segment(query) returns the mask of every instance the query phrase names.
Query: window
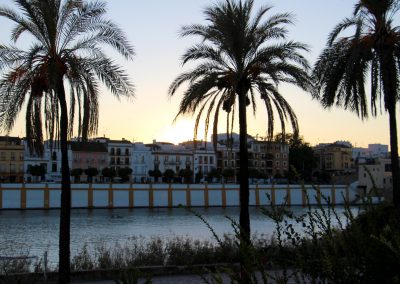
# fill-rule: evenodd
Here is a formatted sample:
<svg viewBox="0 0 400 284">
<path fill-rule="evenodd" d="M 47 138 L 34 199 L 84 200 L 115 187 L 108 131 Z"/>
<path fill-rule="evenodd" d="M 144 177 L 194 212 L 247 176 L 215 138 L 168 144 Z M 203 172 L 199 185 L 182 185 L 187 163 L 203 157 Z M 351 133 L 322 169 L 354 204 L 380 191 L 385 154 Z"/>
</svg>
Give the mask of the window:
<svg viewBox="0 0 400 284">
<path fill-rule="evenodd" d="M 113 165 L 115 164 L 115 159 L 113 156 L 110 161 L 110 164 Z"/>
<path fill-rule="evenodd" d="M 128 165 L 129 165 L 130 161 L 129 162 L 129 158 L 125 158 L 125 164 Z"/>
<path fill-rule="evenodd" d="M 116 150 L 116 155 L 121 155 L 121 150 L 122 149 L 118 148 Z"/>
<path fill-rule="evenodd" d="M 15 161 L 15 152 L 11 152 L 11 161 Z"/>
<path fill-rule="evenodd" d="M 208 164 L 208 156 L 204 156 L 204 163 L 207 164 Z"/>
<path fill-rule="evenodd" d="M 121 162 L 121 161 L 119 157 L 117 157 L 117 160 L 116 161 L 118 166 Z"/>
<path fill-rule="evenodd" d="M 125 150 L 125 155 L 130 155 L 129 150 L 127 147 Z"/>
<path fill-rule="evenodd" d="M 56 163 L 52 163 L 52 172 L 57 172 L 57 164 Z"/>
<path fill-rule="evenodd" d="M 115 154 L 115 149 L 113 148 L 111 148 L 110 154 L 113 155 Z"/>
<path fill-rule="evenodd" d="M 52 154 L 52 160 L 57 160 L 57 153 L 54 151 Z"/>
<path fill-rule="evenodd" d="M 209 158 L 210 164 L 214 164 L 213 157 L 214 156 L 210 156 Z"/>
<path fill-rule="evenodd" d="M 286 159 L 287 158 L 287 154 L 283 154 L 283 158 Z"/>
<path fill-rule="evenodd" d="M 280 158 L 280 154 L 278 153 L 277 152 L 275 156 L 277 160 L 278 159 Z"/>
<path fill-rule="evenodd" d="M 199 156 L 199 164 L 202 164 L 203 162 L 203 157 L 201 156 Z"/>
<path fill-rule="evenodd" d="M 280 166 L 280 162 L 278 161 L 275 162 L 276 167 L 279 167 Z"/>
</svg>

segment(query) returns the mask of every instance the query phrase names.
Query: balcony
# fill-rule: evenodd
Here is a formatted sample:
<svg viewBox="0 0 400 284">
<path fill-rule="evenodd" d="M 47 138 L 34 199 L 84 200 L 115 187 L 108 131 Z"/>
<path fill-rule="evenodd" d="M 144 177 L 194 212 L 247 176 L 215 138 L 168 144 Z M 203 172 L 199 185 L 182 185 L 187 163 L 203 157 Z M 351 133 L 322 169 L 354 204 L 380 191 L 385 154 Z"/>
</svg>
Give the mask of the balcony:
<svg viewBox="0 0 400 284">
<path fill-rule="evenodd" d="M 180 161 L 164 161 L 164 164 L 167 165 L 178 165 L 176 166 L 180 165 Z"/>
</svg>

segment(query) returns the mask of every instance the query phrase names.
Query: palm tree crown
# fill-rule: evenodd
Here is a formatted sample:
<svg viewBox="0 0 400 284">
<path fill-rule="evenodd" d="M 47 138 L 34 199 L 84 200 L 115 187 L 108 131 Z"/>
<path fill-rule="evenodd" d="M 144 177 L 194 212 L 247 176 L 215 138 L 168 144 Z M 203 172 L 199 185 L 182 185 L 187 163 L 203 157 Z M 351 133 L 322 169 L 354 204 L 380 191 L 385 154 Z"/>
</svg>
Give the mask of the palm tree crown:
<svg viewBox="0 0 400 284">
<path fill-rule="evenodd" d="M 322 52 L 314 67 L 313 75 L 315 82 L 315 89 L 314 93 L 326 108 L 336 104 L 355 112 L 362 118 L 367 118 L 370 111 L 374 117 L 379 111 L 378 106 L 383 99 L 384 109 L 389 112 L 390 138 L 392 158 L 392 168 L 395 203 L 400 207 L 400 197 L 396 192 L 400 187 L 397 138 L 396 113 L 396 106 L 399 94 L 400 58 L 400 26 L 394 26 L 393 20 L 400 7 L 400 0 L 361 0 L 355 6 L 353 16 L 345 19 L 336 26 L 329 36 L 327 46 Z M 369 96 L 365 88 L 368 78 L 370 82 L 371 90 Z M 348 29 L 352 31 L 343 35 Z"/>
<path fill-rule="evenodd" d="M 171 85 L 169 91 L 170 95 L 174 95 L 179 87 L 184 83 L 189 83 L 180 105 L 178 115 L 191 114 L 197 113 L 195 137 L 201 116 L 206 112 L 206 134 L 213 112 L 214 132 L 216 135 L 219 112 L 221 108 L 227 113 L 227 120 L 233 123 L 235 106 L 238 102 L 238 96 L 245 93 L 247 105 L 251 104 L 255 113 L 256 109 L 256 93 L 264 102 L 268 116 L 268 134 L 272 138 L 274 126 L 274 108 L 278 115 L 284 132 L 286 118 L 290 119 L 294 132 L 298 131 L 297 118 L 290 106 L 279 91 L 277 87 L 280 82 L 288 82 L 307 90 L 309 83 L 307 72 L 308 63 L 298 51 L 306 51 L 307 47 L 303 44 L 291 41 L 285 41 L 287 34 L 286 25 L 292 23 L 291 16 L 287 14 L 275 14 L 264 20 L 271 7 L 263 7 L 253 16 L 253 1 L 233 1 L 227 0 L 204 10 L 208 25 L 193 25 L 182 27 L 181 36 L 200 36 L 201 42 L 189 48 L 182 57 L 183 64 L 192 61 L 200 62 L 195 68 L 178 76 Z"/>
</svg>

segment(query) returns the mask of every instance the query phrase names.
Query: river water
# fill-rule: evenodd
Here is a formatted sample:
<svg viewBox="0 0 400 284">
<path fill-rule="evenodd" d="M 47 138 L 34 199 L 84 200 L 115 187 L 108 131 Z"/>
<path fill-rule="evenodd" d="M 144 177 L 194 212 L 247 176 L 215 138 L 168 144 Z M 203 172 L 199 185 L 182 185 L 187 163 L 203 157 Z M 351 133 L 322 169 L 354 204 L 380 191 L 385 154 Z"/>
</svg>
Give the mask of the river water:
<svg viewBox="0 0 400 284">
<path fill-rule="evenodd" d="M 164 209 L 146 209 L 73 209 L 71 216 L 71 251 L 73 255 L 82 248 L 84 244 L 93 245 L 104 243 L 111 245 L 118 242 L 122 243 L 135 236 L 149 239 L 156 236 L 165 239 L 181 236 L 204 240 L 212 238 L 212 234 L 204 223 L 192 213 L 182 208 Z M 56 263 L 58 252 L 59 210 L 5 210 L 0 212 L 0 256 L 11 256 L 28 255 L 42 257 L 47 250 L 50 263 Z M 233 234 L 231 223 L 225 216 L 238 220 L 239 208 L 234 207 L 226 208 L 200 208 L 194 209 L 206 219 L 219 235 L 226 234 Z M 275 229 L 272 220 L 265 216 L 258 207 L 250 207 L 252 233 L 272 235 Z M 301 207 L 292 207 L 293 211 L 298 214 L 304 213 L 305 209 Z M 337 207 L 337 211 L 341 219 L 345 220 L 343 208 Z M 352 208 L 353 213 L 357 213 L 358 208 Z"/>
</svg>

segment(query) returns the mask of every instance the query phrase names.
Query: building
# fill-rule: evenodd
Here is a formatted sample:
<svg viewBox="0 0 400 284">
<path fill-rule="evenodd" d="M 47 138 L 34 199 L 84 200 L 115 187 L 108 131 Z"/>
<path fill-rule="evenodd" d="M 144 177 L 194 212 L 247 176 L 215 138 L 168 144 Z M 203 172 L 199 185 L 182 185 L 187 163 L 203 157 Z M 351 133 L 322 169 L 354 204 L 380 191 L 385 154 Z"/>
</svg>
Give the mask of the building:
<svg viewBox="0 0 400 284">
<path fill-rule="evenodd" d="M 24 145 L 21 139 L 17 137 L 4 136 L 0 136 L 0 182 L 24 182 Z"/>
<path fill-rule="evenodd" d="M 369 143 L 368 148 L 364 148 L 356 147 L 358 148 L 353 148 L 352 153 L 353 160 L 354 160 L 356 164 L 360 163 L 361 164 L 366 163 L 367 160 L 371 159 L 380 158 L 384 159 L 389 157 L 388 145 L 380 144 L 375 143 L 377 144 L 370 144 Z"/>
<path fill-rule="evenodd" d="M 269 177 L 284 176 L 289 170 L 289 145 L 282 143 L 278 142 L 260 141 L 255 140 L 250 143 L 249 152 L 249 168 L 255 169 L 265 177 Z"/>
<path fill-rule="evenodd" d="M 106 143 L 96 142 L 81 142 L 75 141 L 70 142 L 70 146 L 72 157 L 71 170 L 78 169 L 82 169 L 83 173 L 81 177 L 77 176 L 75 178 L 75 182 L 85 181 L 89 181 L 88 177 L 85 173 L 85 170 L 90 168 L 97 169 L 97 173 L 90 182 L 97 182 L 102 181 L 101 170 L 108 166 L 108 151 Z"/>
<path fill-rule="evenodd" d="M 50 155 L 45 155 L 45 153 L 44 152 L 42 156 L 37 154 L 36 152 L 30 152 L 28 145 L 26 140 L 23 141 L 24 147 L 24 181 L 27 182 L 37 182 L 46 181 L 46 176 L 48 164 L 49 163 L 48 156 Z M 35 166 L 39 166 L 42 167 L 44 171 L 44 175 L 42 176 L 38 176 L 34 174 L 31 173 L 30 169 Z"/>
<path fill-rule="evenodd" d="M 314 151 L 317 163 L 316 168 L 317 171 L 325 171 L 330 173 L 334 175 L 339 174 L 350 173 L 354 171 L 354 165 L 352 155 L 352 147 L 347 143 L 343 143 L 339 141 L 334 143 L 328 144 L 320 144 L 314 147 Z"/>
<path fill-rule="evenodd" d="M 383 191 L 387 193 L 391 193 L 392 184 L 391 159 L 384 159 L 378 158 L 376 159 L 370 159 L 367 163 L 359 165 L 358 170 L 358 175 L 359 187 L 361 191 L 360 193 L 364 195 L 371 192 L 374 187 L 379 191 L 383 190 Z"/>
<path fill-rule="evenodd" d="M 269 178 L 279 176 L 283 177 L 289 169 L 289 145 L 278 142 L 265 141 L 253 139 L 249 137 L 248 142 L 249 164 L 249 171 L 254 170 L 265 178 Z M 239 145 L 239 141 L 234 139 L 232 144 L 223 144 L 225 142 L 220 140 L 217 148 L 217 168 L 223 171 L 230 168 L 235 170 L 236 175 L 238 173 L 240 168 Z"/>
<path fill-rule="evenodd" d="M 142 143 L 137 142 L 132 144 L 132 157 L 131 161 L 132 175 L 132 181 L 135 183 L 143 183 L 148 181 L 148 170 L 153 169 L 152 160 L 152 155 L 151 148 L 146 146 Z"/>
<path fill-rule="evenodd" d="M 107 146 L 109 155 L 109 167 L 114 168 L 117 173 L 118 173 L 119 169 L 122 168 L 127 167 L 131 167 L 132 144 L 130 141 L 123 139 L 122 137 L 122 140 L 108 140 Z"/>
<path fill-rule="evenodd" d="M 210 142 L 197 141 L 196 144 L 192 141 L 188 141 L 179 144 L 183 146 L 189 151 L 192 152 L 193 156 L 192 161 L 193 159 L 193 171 L 195 181 L 197 176 L 198 181 L 202 180 L 206 180 L 209 172 L 217 168 L 217 157 L 214 148 L 213 144 Z"/>
<path fill-rule="evenodd" d="M 149 170 L 158 170 L 164 174 L 167 170 L 171 170 L 175 173 L 175 178 L 178 178 L 180 170 L 186 169 L 193 170 L 193 155 L 192 151 L 187 149 L 181 145 L 175 145 L 171 143 L 165 142 L 159 142 L 153 141 L 152 144 L 145 145 L 151 149 L 152 158 L 151 167 Z"/>
<path fill-rule="evenodd" d="M 57 141 L 48 141 L 50 140 L 44 142 L 44 159 L 47 163 L 46 182 L 61 182 L 62 178 L 61 168 L 62 164 L 62 156 L 60 147 L 60 143 Z M 72 169 L 72 153 L 69 145 L 68 152 L 68 160 L 69 168 Z"/>
</svg>

